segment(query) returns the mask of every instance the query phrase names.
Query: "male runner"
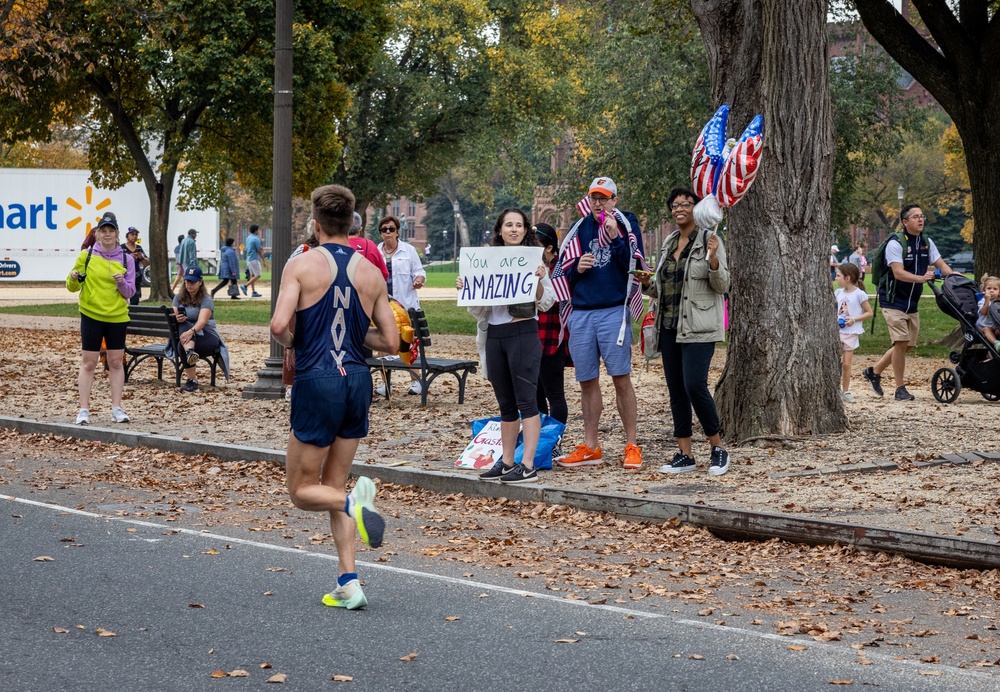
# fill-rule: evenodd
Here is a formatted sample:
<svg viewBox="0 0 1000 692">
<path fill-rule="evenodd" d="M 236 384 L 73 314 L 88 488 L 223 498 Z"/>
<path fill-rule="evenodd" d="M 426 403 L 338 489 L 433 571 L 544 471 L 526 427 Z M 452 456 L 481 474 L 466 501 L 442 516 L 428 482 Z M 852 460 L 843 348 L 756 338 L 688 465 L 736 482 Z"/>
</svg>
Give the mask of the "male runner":
<svg viewBox="0 0 1000 692">
<path fill-rule="evenodd" d="M 348 233 L 353 221 L 355 198 L 348 188 L 330 184 L 312 191 L 313 229 L 321 246 L 290 259 L 283 271 L 279 294 L 270 327 L 272 336 L 287 348 L 295 348 L 296 373 L 291 402 L 291 427 L 286 456 L 287 485 L 293 504 L 303 510 L 328 512 L 339 561 L 338 587 L 322 598 L 325 605 L 356 610 L 368 605 L 355 572 L 355 525 L 365 543 L 376 549 L 382 542 L 385 522 L 372 505 L 376 489 L 370 478 L 360 477 L 350 495 L 345 489 L 359 441 L 368 433 L 368 412 L 372 395 L 371 378 L 361 346 L 390 353 L 398 351 L 398 331 L 381 273 L 350 246 Z M 295 316 L 295 336 L 288 327 Z"/>
</svg>

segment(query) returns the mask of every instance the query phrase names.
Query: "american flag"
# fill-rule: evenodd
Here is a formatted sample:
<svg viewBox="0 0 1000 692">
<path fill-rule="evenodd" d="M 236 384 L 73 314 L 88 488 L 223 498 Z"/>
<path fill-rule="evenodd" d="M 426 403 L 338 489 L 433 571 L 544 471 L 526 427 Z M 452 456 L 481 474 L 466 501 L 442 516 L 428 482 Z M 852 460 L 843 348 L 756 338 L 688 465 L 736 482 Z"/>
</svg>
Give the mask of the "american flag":
<svg viewBox="0 0 1000 692">
<path fill-rule="evenodd" d="M 571 294 L 566 273 L 583 253 L 578 233 L 579 226 L 590 213 L 589 201 L 585 198 L 576 205 L 582 217 L 568 232 L 562 246 L 559 257 L 551 277 L 551 283 L 557 299 L 560 303 L 560 316 L 563 329 L 559 339 L 561 344 L 572 308 Z M 641 320 L 645 311 L 641 284 L 634 274 L 630 274 L 626 302 L 624 308 L 623 320 L 618 339 L 619 344 L 623 342 L 624 332 L 628 325 L 627 315 L 630 313 L 635 321 Z M 631 255 L 629 271 L 634 271 L 638 267 L 645 271 L 650 270 L 638 245 L 635 233 L 627 218 L 619 209 L 613 209 L 612 213 L 619 224 L 626 229 Z M 611 240 L 604 228 L 602 219 L 598 232 L 598 246 L 603 247 L 610 245 Z"/>
</svg>

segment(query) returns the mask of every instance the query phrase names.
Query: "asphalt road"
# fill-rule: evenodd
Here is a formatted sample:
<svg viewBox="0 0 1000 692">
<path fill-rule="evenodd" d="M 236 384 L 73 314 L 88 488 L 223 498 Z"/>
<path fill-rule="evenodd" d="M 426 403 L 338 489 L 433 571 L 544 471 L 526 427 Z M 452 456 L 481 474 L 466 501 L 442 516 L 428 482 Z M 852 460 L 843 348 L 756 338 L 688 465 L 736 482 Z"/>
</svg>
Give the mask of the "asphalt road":
<svg viewBox="0 0 1000 692">
<path fill-rule="evenodd" d="M 4 574 L 0 582 L 0 689 L 20 692 L 64 690 L 195 690 L 259 688 L 272 674 L 285 674 L 287 688 L 314 690 L 346 685 L 355 690 L 826 690 L 837 679 L 887 690 L 983 690 L 1000 688 L 996 678 L 980 672 L 941 666 L 928 678 L 925 666 L 869 652 L 873 665 L 858 666 L 854 651 L 844 647 L 679 619 L 664 613 L 571 601 L 546 593 L 526 593 L 497 573 L 495 585 L 452 577 L 429 557 L 394 555 L 392 565 L 368 562 L 359 565 L 370 604 L 366 610 L 351 612 L 321 606 L 320 597 L 331 588 L 337 566 L 330 552 L 261 542 L 235 527 L 223 535 L 0 496 L 0 557 Z M 212 679 L 216 671 L 245 670 L 249 677 Z M 351 683 L 332 682 L 333 675 L 351 676 Z"/>
</svg>

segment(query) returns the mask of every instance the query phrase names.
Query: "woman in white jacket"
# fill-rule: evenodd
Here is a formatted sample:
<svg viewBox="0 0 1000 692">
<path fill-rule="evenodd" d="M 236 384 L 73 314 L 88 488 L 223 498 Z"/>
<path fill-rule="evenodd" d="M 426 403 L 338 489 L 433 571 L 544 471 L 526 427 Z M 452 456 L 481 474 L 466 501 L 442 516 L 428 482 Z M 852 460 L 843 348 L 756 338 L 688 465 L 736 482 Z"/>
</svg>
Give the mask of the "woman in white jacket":
<svg viewBox="0 0 1000 692">
<path fill-rule="evenodd" d="M 541 343 L 538 336 L 537 313 L 549 309 L 556 300 L 545 265 L 539 265 L 534 274 L 539 277 L 534 301 L 521 304 L 488 307 L 470 306 L 467 310 L 477 318 L 479 329 L 477 337 L 483 373 L 492 384 L 500 410 L 503 454 L 500 461 L 479 476 L 483 479 L 497 479 L 503 483 L 527 483 L 537 481 L 534 459 L 540 435 L 541 423 L 537 403 L 537 383 L 542 353 Z M 519 209 L 506 209 L 498 215 L 493 234 L 493 246 L 538 246 L 538 241 L 527 216 Z M 524 444 L 522 464 L 513 465 L 519 430 L 523 430 Z M 460 291 L 465 285 L 460 276 L 455 285 Z"/>
<path fill-rule="evenodd" d="M 400 223 L 398 218 L 390 215 L 382 218 L 379 223 L 379 231 L 383 241 L 377 246 L 384 260 L 388 274 L 387 285 L 389 296 L 399 302 L 406 310 L 419 308 L 420 304 L 417 290 L 423 287 L 426 280 L 426 272 L 423 268 L 417 251 L 412 245 L 399 239 Z M 407 394 L 420 395 L 422 391 L 418 373 L 414 370 L 410 370 L 411 383 Z M 384 382 L 374 391 L 381 396 L 386 396 L 386 386 Z"/>
</svg>

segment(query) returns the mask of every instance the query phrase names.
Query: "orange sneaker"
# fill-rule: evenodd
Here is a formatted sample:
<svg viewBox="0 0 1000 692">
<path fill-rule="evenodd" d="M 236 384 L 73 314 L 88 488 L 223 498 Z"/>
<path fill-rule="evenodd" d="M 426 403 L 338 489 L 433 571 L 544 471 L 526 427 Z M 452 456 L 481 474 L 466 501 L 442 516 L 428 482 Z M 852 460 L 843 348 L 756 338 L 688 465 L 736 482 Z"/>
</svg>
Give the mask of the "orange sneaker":
<svg viewBox="0 0 1000 692">
<path fill-rule="evenodd" d="M 643 462 L 641 451 L 637 445 L 629 444 L 625 446 L 624 455 L 624 463 L 623 465 L 625 469 L 636 469 L 640 468 Z"/>
<path fill-rule="evenodd" d="M 556 464 L 565 468 L 575 468 L 590 465 L 599 465 L 603 463 L 601 447 L 599 446 L 595 451 L 583 444 L 577 446 L 573 452 L 556 460 Z"/>
</svg>

